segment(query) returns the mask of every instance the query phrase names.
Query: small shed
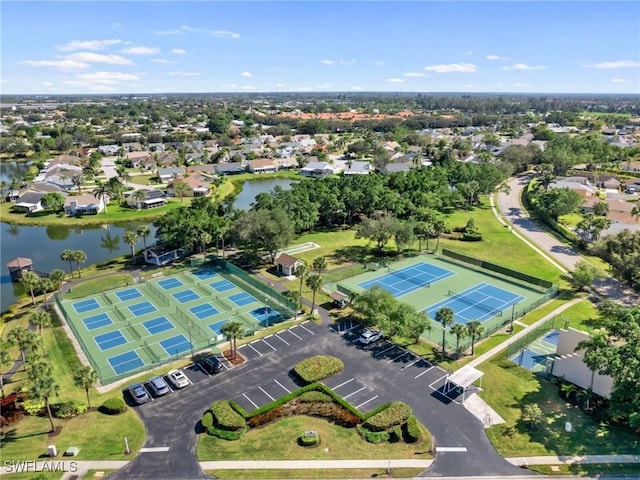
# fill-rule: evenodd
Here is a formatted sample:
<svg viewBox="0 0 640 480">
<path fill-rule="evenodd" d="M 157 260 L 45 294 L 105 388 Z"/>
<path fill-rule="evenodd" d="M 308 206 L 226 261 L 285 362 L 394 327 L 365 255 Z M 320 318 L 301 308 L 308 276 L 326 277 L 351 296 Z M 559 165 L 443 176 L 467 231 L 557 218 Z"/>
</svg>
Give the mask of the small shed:
<svg viewBox="0 0 640 480">
<path fill-rule="evenodd" d="M 330 297 L 332 298 L 333 302 L 333 304 L 337 307 L 342 308 L 346 307 L 347 303 L 347 295 L 337 291 L 334 291 L 330 293 Z"/>
<path fill-rule="evenodd" d="M 5 264 L 9 270 L 9 274 L 12 282 L 17 282 L 21 280 L 24 271 L 33 271 L 33 263 L 31 259 L 23 257 L 16 257 Z"/>
<path fill-rule="evenodd" d="M 276 258 L 275 263 L 278 272 L 286 276 L 290 276 L 294 275 L 297 267 L 303 263 L 302 261 L 292 256 L 285 253 L 282 253 Z"/>
<path fill-rule="evenodd" d="M 452 374 L 447 375 L 444 390 L 445 396 L 452 390 L 457 388 L 462 389 L 462 403 L 464 404 L 466 393 L 476 380 L 481 379 L 484 373 L 472 367 L 467 365 L 461 368 Z M 481 381 L 480 386 L 481 388 Z"/>
</svg>

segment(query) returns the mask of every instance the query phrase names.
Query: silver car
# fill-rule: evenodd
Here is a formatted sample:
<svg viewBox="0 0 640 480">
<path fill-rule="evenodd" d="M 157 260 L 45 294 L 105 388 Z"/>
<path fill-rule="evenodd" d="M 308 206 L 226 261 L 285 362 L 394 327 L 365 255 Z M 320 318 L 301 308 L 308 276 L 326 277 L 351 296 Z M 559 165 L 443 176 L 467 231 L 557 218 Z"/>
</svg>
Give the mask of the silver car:
<svg viewBox="0 0 640 480">
<path fill-rule="evenodd" d="M 154 396 L 158 397 L 169 393 L 170 389 L 169 387 L 162 377 L 158 376 L 153 378 L 149 382 L 149 386 Z"/>
</svg>

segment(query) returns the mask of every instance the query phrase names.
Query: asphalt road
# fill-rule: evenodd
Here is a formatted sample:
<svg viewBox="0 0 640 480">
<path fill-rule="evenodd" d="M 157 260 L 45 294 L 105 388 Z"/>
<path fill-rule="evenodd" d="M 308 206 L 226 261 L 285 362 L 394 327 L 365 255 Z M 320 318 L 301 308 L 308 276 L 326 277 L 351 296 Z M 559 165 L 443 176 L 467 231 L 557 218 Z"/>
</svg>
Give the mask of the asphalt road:
<svg viewBox="0 0 640 480">
<path fill-rule="evenodd" d="M 289 375 L 291 368 L 302 359 L 315 354 L 334 354 L 345 362 L 345 371 L 324 382 L 364 413 L 387 401 L 400 400 L 409 404 L 417 417 L 434 436 L 438 447 L 455 447 L 456 452 L 438 453 L 433 464 L 423 476 L 522 475 L 523 471 L 507 462 L 497 454 L 486 436 L 481 422 L 461 405 L 458 398 L 449 398 L 439 391 L 444 384 L 446 372 L 384 341 L 363 349 L 351 342 L 357 331 L 339 334 L 326 327 L 307 322 L 300 327 L 252 343 L 241 350 L 250 359 L 245 363 L 210 377 L 196 366 L 184 370 L 194 384 L 136 408 L 145 425 L 147 436 L 143 449 L 157 449 L 161 451 L 144 451 L 125 467 L 111 475 L 115 479 L 209 479 L 202 471 L 196 458 L 196 433 L 201 415 L 213 401 L 232 398 L 241 403 L 260 406 L 294 388 L 295 384 Z"/>
<path fill-rule="evenodd" d="M 510 194 L 501 193 L 497 194 L 497 203 L 500 210 L 508 221 L 512 224 L 517 231 L 542 249 L 550 254 L 553 259 L 567 270 L 572 271 L 577 263 L 582 259 L 581 255 L 570 247 L 560 242 L 544 228 L 534 222 L 522 208 L 520 201 L 523 190 L 529 182 L 533 175 L 527 174 L 511 179 L 508 183 L 511 189 Z M 607 276 L 604 280 L 595 282 L 594 287 L 603 296 L 629 306 L 640 304 L 640 296 L 629 287 L 621 283 L 611 276 Z"/>
</svg>

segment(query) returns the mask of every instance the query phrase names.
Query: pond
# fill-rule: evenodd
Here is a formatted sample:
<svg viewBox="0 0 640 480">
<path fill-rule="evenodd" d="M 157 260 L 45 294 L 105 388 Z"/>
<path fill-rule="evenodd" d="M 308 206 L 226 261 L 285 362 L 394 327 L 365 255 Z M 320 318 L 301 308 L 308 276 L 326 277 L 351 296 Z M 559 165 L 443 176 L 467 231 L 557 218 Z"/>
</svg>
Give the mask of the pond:
<svg viewBox="0 0 640 480">
<path fill-rule="evenodd" d="M 286 190 L 290 189 L 292 184 L 300 182 L 299 181 L 287 178 L 263 178 L 259 179 L 242 182 L 242 190 L 235 199 L 234 207 L 241 210 L 249 210 L 257 195 L 261 193 L 272 191 L 276 186 Z"/>
<path fill-rule="evenodd" d="M 5 182 L 10 183 L 14 180 L 21 181 L 24 177 L 28 170 L 29 166 L 32 162 L 23 162 L 10 161 L 6 162 L 0 162 L 0 180 Z"/>
</svg>

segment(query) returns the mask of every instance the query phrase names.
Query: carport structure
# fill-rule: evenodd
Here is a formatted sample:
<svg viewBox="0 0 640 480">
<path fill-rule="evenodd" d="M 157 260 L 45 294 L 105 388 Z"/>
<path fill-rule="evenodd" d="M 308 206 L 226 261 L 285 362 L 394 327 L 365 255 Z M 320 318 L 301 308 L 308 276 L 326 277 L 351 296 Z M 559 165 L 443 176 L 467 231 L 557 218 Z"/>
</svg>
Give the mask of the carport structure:
<svg viewBox="0 0 640 480">
<path fill-rule="evenodd" d="M 444 387 L 444 393 L 447 394 L 454 388 L 461 388 L 463 391 L 462 403 L 464 404 L 467 389 L 477 380 L 482 378 L 483 374 L 484 373 L 470 366 L 464 366 L 452 374 L 447 375 Z M 480 389 L 482 384 L 480 380 Z"/>
</svg>

